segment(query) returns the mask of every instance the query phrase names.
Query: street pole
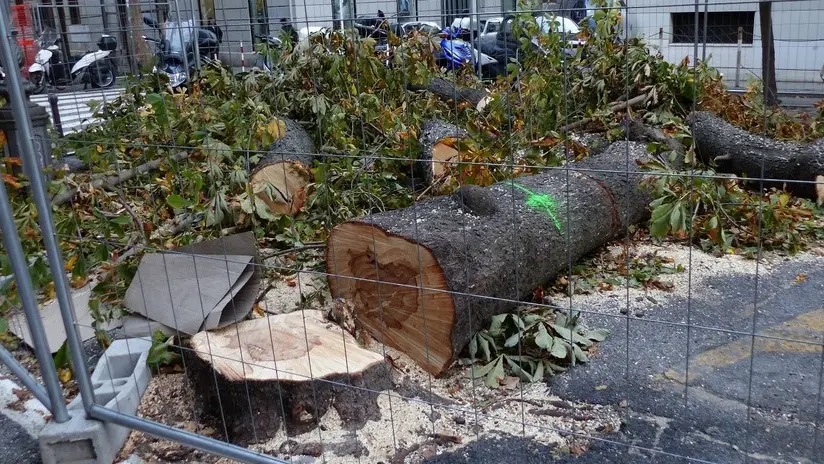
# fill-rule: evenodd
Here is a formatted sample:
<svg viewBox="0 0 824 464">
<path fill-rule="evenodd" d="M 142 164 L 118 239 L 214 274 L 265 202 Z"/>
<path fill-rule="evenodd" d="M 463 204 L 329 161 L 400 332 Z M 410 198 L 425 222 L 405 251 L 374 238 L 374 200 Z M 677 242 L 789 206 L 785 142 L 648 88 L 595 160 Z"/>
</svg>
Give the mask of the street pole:
<svg viewBox="0 0 824 464">
<path fill-rule="evenodd" d="M 470 0 L 470 44 L 473 49 L 476 62 L 476 72 L 479 77 L 482 77 L 480 62 L 480 30 L 478 6 L 478 0 Z"/>
</svg>

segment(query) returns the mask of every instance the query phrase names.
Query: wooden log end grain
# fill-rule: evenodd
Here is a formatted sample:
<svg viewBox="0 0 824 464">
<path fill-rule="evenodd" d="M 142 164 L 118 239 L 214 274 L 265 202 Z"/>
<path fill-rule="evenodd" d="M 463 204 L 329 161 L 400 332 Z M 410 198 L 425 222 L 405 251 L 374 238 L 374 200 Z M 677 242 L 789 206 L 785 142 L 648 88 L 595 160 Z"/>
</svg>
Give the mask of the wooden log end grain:
<svg viewBox="0 0 824 464">
<path fill-rule="evenodd" d="M 283 425 L 289 435 L 304 433 L 315 428 L 329 408 L 335 408 L 346 428 L 358 428 L 367 421 L 381 419 L 376 396 L 391 386 L 389 366 L 381 354 L 361 348 L 352 336 L 324 318 L 321 311 L 307 310 L 245 321 L 219 330 L 195 334 L 189 341 L 189 350 L 184 350 L 188 376 L 193 388 L 197 388 L 200 407 L 203 412 L 223 421 L 233 443 L 245 444 L 269 440 Z"/>
</svg>

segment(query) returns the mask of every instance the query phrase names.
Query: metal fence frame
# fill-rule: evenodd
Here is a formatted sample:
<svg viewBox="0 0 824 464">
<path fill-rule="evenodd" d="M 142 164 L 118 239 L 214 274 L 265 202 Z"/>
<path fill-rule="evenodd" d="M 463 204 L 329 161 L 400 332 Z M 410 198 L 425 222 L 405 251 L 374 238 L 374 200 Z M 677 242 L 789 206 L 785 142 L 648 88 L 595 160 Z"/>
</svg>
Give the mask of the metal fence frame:
<svg viewBox="0 0 824 464">
<path fill-rule="evenodd" d="M 68 280 L 64 272 L 63 258 L 52 219 L 51 208 L 32 135 L 32 127 L 28 116 L 20 71 L 14 66 L 5 70 L 11 106 L 20 129 L 23 164 L 31 184 L 30 188 L 39 214 L 39 221 L 64 325 L 71 361 L 74 366 L 85 366 L 87 361 L 79 333 Z M 44 387 L 1 346 L 0 362 L 8 366 L 21 381 L 52 413 L 56 422 L 66 422 L 70 416 L 66 407 L 57 373 L 52 361 L 33 288 L 4 183 L 0 181 L 0 221 L 5 247 L 10 256 L 24 311 L 32 334 L 34 348 L 42 374 Z M 86 369 L 74 369 L 85 414 L 89 418 L 112 423 L 196 448 L 207 452 L 248 463 L 281 463 L 285 461 L 221 441 L 113 410 L 97 404 L 90 376 Z M 4 62 L 14 62 L 9 28 L 10 20 L 6 8 L 0 8 L 0 50 Z M 755 316 L 752 331 L 738 333 L 752 337 L 754 347 L 756 335 Z M 620 443 L 624 445 L 672 456 L 676 455 L 635 445 Z M 699 44 L 694 43 L 694 56 L 699 56 Z M 695 0 L 695 12 L 698 17 L 700 1 Z M 698 327 L 687 322 L 687 330 Z M 689 357 L 689 334 L 687 352 Z M 587 439 L 600 440 L 594 436 Z"/>
</svg>

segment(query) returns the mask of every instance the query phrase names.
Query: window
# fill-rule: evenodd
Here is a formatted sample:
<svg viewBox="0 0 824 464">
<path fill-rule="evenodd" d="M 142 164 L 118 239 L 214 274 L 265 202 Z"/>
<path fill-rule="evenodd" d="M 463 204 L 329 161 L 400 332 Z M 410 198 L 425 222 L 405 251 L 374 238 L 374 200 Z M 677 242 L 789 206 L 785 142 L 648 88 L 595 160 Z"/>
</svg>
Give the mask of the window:
<svg viewBox="0 0 824 464">
<path fill-rule="evenodd" d="M 78 5 L 78 0 L 68 0 L 70 19 L 70 24 L 77 25 L 81 24 L 80 9 Z"/>
<path fill-rule="evenodd" d="M 741 41 L 745 44 L 753 44 L 754 20 L 755 12 L 709 12 L 706 18 L 706 42 L 716 44 L 736 44 L 738 40 L 738 28 L 742 28 L 743 36 Z M 672 27 L 672 43 L 702 43 L 704 39 L 704 27 L 705 21 L 704 12 L 699 12 L 698 16 L 693 12 L 686 13 L 671 13 Z M 696 17 L 698 21 L 698 36 L 696 41 L 695 35 Z"/>
</svg>

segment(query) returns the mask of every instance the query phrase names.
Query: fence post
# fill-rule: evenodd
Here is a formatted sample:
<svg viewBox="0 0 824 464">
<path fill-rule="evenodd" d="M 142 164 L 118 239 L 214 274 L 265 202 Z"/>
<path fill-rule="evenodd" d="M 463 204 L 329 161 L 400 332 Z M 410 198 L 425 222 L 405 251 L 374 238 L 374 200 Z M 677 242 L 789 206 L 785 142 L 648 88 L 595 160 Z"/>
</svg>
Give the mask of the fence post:
<svg viewBox="0 0 824 464">
<path fill-rule="evenodd" d="M 4 246 L 12 266 L 20 299 L 32 337 L 35 352 L 52 409 L 50 409 L 57 422 L 66 422 L 69 418 L 62 390 L 49 348 L 29 272 L 27 260 L 20 241 L 4 182 L 0 181 L 0 227 Z M 32 135 L 31 122 L 28 117 L 19 68 L 13 65 L 8 68 L 3 86 L 7 87 L 12 109 L 19 125 L 18 139 L 19 145 L 23 147 L 24 167 L 34 165 L 35 170 L 40 166 L 35 156 Z M 11 44 L 7 3 L 3 2 L 0 8 L 0 56 L 4 63 L 16 63 Z M 21 377 L 21 381 L 25 382 L 25 377 Z"/>
<path fill-rule="evenodd" d="M 59 101 L 58 97 L 55 93 L 50 91 L 48 95 L 48 101 L 51 109 L 52 115 L 52 121 L 56 131 L 60 137 L 64 136 L 61 119 L 59 112 Z"/>
<path fill-rule="evenodd" d="M 658 44 L 660 53 L 663 55 L 663 27 L 659 27 L 658 38 Z"/>
<path fill-rule="evenodd" d="M 743 27 L 738 27 L 737 48 L 736 66 L 735 75 L 735 88 L 740 88 L 740 73 L 742 62 L 742 54 L 743 32 Z"/>
<path fill-rule="evenodd" d="M 73 306 L 60 248 L 57 242 L 51 208 L 35 151 L 32 136 L 32 125 L 27 115 L 20 70 L 16 67 L 11 67 L 6 74 L 10 102 L 19 124 L 18 138 L 24 170 L 29 180 L 31 193 L 36 205 L 42 237 L 66 333 L 68 345 L 76 379 L 87 415 L 94 402 L 94 395 L 89 373 L 86 367 L 85 355 L 76 325 Z M 28 265 L 16 232 L 16 227 L 4 186 L 0 184 L 0 223 L 3 228 L 3 239 L 15 270 L 21 299 L 26 298 L 29 302 L 23 305 L 28 321 L 46 387 L 50 394 L 54 408 L 53 414 L 58 422 L 64 422 L 69 418 L 50 352 L 47 345 L 42 323 L 28 272 Z M 13 62 L 9 30 L 9 16 L 6 8 L 0 8 L 0 47 L 5 62 Z"/>
</svg>

